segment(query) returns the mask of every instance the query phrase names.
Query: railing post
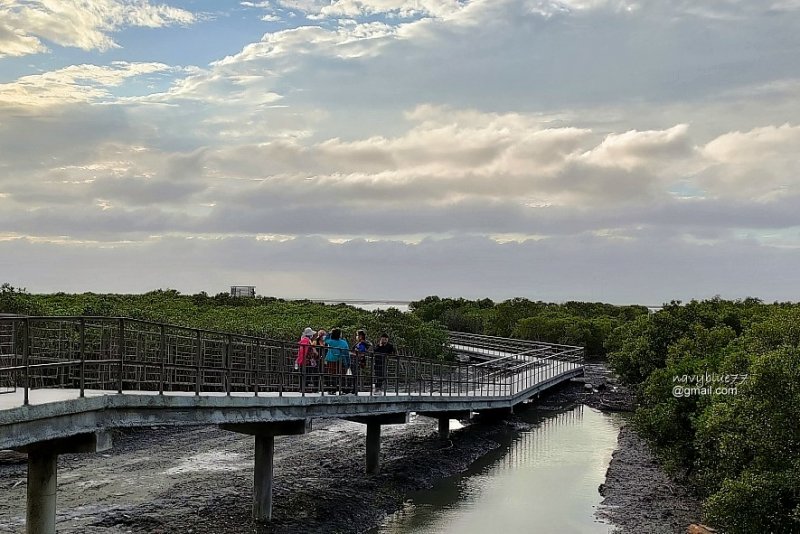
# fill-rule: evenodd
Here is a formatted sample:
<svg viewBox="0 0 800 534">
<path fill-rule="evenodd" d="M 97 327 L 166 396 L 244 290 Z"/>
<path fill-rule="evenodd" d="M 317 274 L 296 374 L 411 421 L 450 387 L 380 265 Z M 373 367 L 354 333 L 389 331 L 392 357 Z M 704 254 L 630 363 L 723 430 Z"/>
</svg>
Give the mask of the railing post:
<svg viewBox="0 0 800 534">
<path fill-rule="evenodd" d="M 358 351 L 354 351 L 354 357 L 351 361 L 352 375 L 352 387 L 353 393 L 358 394 L 360 383 L 360 359 L 361 355 Z"/>
<path fill-rule="evenodd" d="M 201 331 L 197 328 L 195 338 L 196 381 L 195 386 L 195 395 L 199 397 L 202 386 L 202 338 Z"/>
<path fill-rule="evenodd" d="M 160 326 L 160 346 L 159 350 L 160 354 L 160 366 L 159 389 L 159 395 L 163 395 L 164 391 L 164 386 L 166 366 L 166 332 L 165 325 L 162 323 Z"/>
<path fill-rule="evenodd" d="M 24 371 L 24 405 L 29 405 L 30 374 L 29 363 L 30 330 L 29 319 L 25 318 L 23 321 L 23 364 L 25 368 Z"/>
<path fill-rule="evenodd" d="M 231 334 L 226 335 L 225 356 L 226 385 L 226 395 L 229 396 L 231 395 L 232 384 L 232 338 Z"/>
<path fill-rule="evenodd" d="M 305 347 L 309 347 L 302 362 L 300 366 L 300 387 L 301 397 L 305 397 L 306 372 L 307 365 L 307 361 L 309 356 L 310 350 L 310 344 Z M 298 350 L 302 350 L 302 346 L 298 346 Z"/>
<path fill-rule="evenodd" d="M 368 376 L 367 381 L 367 386 L 370 396 L 372 396 L 374 391 L 373 384 L 377 387 L 377 378 L 375 374 L 375 354 L 373 349 L 372 354 L 372 359 L 370 360 L 369 356 L 370 352 L 367 352 L 365 356 L 367 364 L 365 367 L 365 374 Z M 385 354 L 384 357 L 384 373 L 386 370 Z M 384 389 L 388 388 L 387 384 L 384 384 Z"/>
<path fill-rule="evenodd" d="M 124 365 L 125 349 L 125 322 L 123 318 L 119 318 L 118 323 L 118 368 L 119 372 L 118 381 L 118 393 L 122 395 L 123 389 Z"/>
<path fill-rule="evenodd" d="M 404 374 L 404 381 L 406 388 L 406 394 L 410 394 L 410 388 L 408 379 L 409 369 L 409 365 L 410 359 L 406 358 L 406 364 Z"/>
<path fill-rule="evenodd" d="M 283 397 L 283 386 L 285 369 L 286 351 L 285 342 L 281 342 L 280 350 L 279 365 L 279 397 Z"/>
<path fill-rule="evenodd" d="M 259 395 L 259 362 L 261 350 L 260 349 L 260 338 L 257 338 L 256 341 L 255 368 L 254 381 L 254 393 L 256 397 Z"/>
<path fill-rule="evenodd" d="M 343 385 L 346 375 L 346 371 L 341 351 L 345 349 L 339 349 L 339 358 L 337 362 L 337 372 L 338 390 L 338 394 L 342 396 L 343 389 Z M 348 356 L 349 359 L 349 353 Z"/>
<path fill-rule="evenodd" d="M 531 385 L 530 374 L 533 368 L 532 364 L 529 364 L 529 367 L 526 368 L 524 377 L 523 378 L 523 388 L 527 390 Z"/>
<path fill-rule="evenodd" d="M 448 374 L 448 396 L 452 396 L 453 383 L 453 379 L 452 366 L 448 366 L 449 371 Z"/>
<path fill-rule="evenodd" d="M 80 334 L 80 396 L 82 399 L 85 395 L 85 318 L 81 316 L 79 329 Z"/>
<path fill-rule="evenodd" d="M 14 320 L 10 320 L 9 323 L 11 326 L 11 351 L 13 355 L 13 360 L 12 365 L 19 368 L 21 355 L 18 349 L 17 322 Z M 19 381 L 19 371 L 15 369 L 12 373 L 12 379 L 14 391 L 17 389 Z"/>
<path fill-rule="evenodd" d="M 253 362 L 254 359 L 253 354 L 254 349 L 252 343 L 249 344 L 245 346 L 245 352 L 246 359 L 245 366 L 245 376 L 243 388 L 245 392 L 249 392 L 249 385 L 252 380 L 253 372 L 252 374 Z"/>
<path fill-rule="evenodd" d="M 431 362 L 430 367 L 431 382 L 429 395 L 433 397 L 434 385 L 434 364 L 435 363 Z"/>
<path fill-rule="evenodd" d="M 400 395 L 400 354 L 395 354 L 395 362 L 398 365 L 394 369 L 394 394 L 399 397 Z"/>
</svg>

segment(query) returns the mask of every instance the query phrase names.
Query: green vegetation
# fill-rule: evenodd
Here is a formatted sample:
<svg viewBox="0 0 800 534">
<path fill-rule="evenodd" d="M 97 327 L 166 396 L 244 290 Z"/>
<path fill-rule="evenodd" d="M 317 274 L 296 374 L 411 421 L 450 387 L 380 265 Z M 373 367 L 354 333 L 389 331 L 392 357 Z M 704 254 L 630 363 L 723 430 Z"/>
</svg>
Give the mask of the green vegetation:
<svg viewBox="0 0 800 534">
<path fill-rule="evenodd" d="M 73 315 L 120 316 L 191 327 L 296 341 L 305 327 L 330 329 L 339 326 L 348 339 L 353 338 L 357 329 L 364 328 L 373 339 L 382 331 L 389 332 L 396 345 L 426 357 L 444 357 L 443 346 L 447 337 L 446 331 L 437 323 L 423 321 L 415 315 L 402 313 L 396 309 L 368 311 L 342 304 L 330 305 L 308 301 L 287 301 L 270 297 L 236 298 L 224 293 L 213 296 L 202 293 L 194 295 L 183 295 L 173 290 L 159 290 L 139 295 L 105 294 L 64 294 L 33 295 L 4 283 L 0 288 L 0 313 L 18 313 L 32 315 Z"/>
<path fill-rule="evenodd" d="M 627 382 L 638 389 L 640 405 L 633 419 L 637 430 L 655 446 L 668 469 L 704 497 L 707 521 L 733 534 L 757 532 L 800 533 L 800 304 L 764 304 L 757 300 L 728 301 L 717 299 L 682 304 L 674 302 L 649 317 L 640 317 L 616 329 L 607 341 L 611 366 Z M 676 387 L 709 388 L 677 398 L 672 389 Z M 682 382 L 683 377 L 708 376 L 714 374 L 718 376 L 704 383 Z"/>
<path fill-rule="evenodd" d="M 505 337 L 512 337 L 573 345 L 585 346 L 589 356 L 602 356 L 606 354 L 605 341 L 615 328 L 635 319 L 647 315 L 648 309 L 642 306 L 617 306 L 601 303 L 569 302 L 562 304 L 548 303 L 518 298 L 496 303 L 489 299 L 474 300 L 443 298 L 432 296 L 410 303 L 411 312 L 426 321 L 437 321 L 452 330 Z"/>
<path fill-rule="evenodd" d="M 84 315 L 125 316 L 180 325 L 295 340 L 306 325 L 315 328 L 341 326 L 349 338 L 357 328 L 366 328 L 373 336 L 387 329 L 398 344 L 430 357 L 441 357 L 446 328 L 489 335 L 507 336 L 586 346 L 590 355 L 607 355 L 614 371 L 637 392 L 639 406 L 633 420 L 637 430 L 655 446 L 671 474 L 693 487 L 705 500 L 706 520 L 732 534 L 757 532 L 800 533 L 800 304 L 765 304 L 756 299 L 673 302 L 652 315 L 643 307 L 574 302 L 556 304 L 517 299 L 500 302 L 432 297 L 411 303 L 411 314 L 391 310 L 370 312 L 345 305 L 330 306 L 308 301 L 288 301 L 272 298 L 232 298 L 227 295 L 183 295 L 171 290 L 135 295 L 32 295 L 5 284 L 0 289 L 0 312 L 48 315 Z M 674 387 L 709 388 L 683 396 L 675 396 Z M 709 383 L 696 383 L 693 377 L 718 376 Z M 726 376 L 737 375 L 736 384 L 720 381 Z"/>
</svg>

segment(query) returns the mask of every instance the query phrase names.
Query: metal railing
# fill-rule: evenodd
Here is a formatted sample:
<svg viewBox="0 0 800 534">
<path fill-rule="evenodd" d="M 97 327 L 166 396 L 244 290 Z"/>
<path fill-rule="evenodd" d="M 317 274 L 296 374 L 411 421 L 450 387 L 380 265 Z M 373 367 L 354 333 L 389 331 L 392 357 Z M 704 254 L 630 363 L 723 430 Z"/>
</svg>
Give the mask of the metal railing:
<svg viewBox="0 0 800 534">
<path fill-rule="evenodd" d="M 77 389 L 82 398 L 88 390 L 114 391 L 120 394 L 136 392 L 239 395 L 312 395 L 343 394 L 492 397 L 512 395 L 581 365 L 583 348 L 508 340 L 494 338 L 503 351 L 516 350 L 514 357 L 505 359 L 503 365 L 484 365 L 419 358 L 400 351 L 389 355 L 369 351 L 362 353 L 350 351 L 341 361 L 325 362 L 327 347 L 315 347 L 302 365 L 296 365 L 299 345 L 292 342 L 178 326 L 129 318 L 60 317 L 0 317 L 0 385 L 24 389 L 24 405 L 30 403 L 30 390 L 60 388 Z M 488 336 L 470 336 L 476 350 L 488 350 Z M 465 337 L 450 336 L 460 342 L 468 341 Z"/>
<path fill-rule="evenodd" d="M 18 357 L 14 350 L 15 343 L 14 330 L 11 323 L 0 323 L 0 368 L 17 366 L 19 364 Z M 0 374 L 0 394 L 16 392 L 16 384 L 9 375 Z M 12 314 L 6 317 L 14 317 Z"/>
<path fill-rule="evenodd" d="M 510 352 L 516 353 L 535 348 L 548 347 L 556 349 L 563 349 L 567 350 L 577 348 L 574 346 L 537 341 L 484 335 L 459 332 L 449 332 L 449 344 L 454 345 L 462 344 L 489 352 L 493 351 Z"/>
</svg>

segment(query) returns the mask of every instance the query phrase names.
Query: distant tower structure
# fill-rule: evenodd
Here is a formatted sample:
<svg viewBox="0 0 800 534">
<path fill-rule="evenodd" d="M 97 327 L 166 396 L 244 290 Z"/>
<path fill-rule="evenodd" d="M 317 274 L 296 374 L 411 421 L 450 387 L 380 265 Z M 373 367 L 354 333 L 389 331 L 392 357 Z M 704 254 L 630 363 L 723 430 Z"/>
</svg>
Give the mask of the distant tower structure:
<svg viewBox="0 0 800 534">
<path fill-rule="evenodd" d="M 230 296 L 235 297 L 246 297 L 255 298 L 255 286 L 231 286 L 230 292 Z"/>
</svg>

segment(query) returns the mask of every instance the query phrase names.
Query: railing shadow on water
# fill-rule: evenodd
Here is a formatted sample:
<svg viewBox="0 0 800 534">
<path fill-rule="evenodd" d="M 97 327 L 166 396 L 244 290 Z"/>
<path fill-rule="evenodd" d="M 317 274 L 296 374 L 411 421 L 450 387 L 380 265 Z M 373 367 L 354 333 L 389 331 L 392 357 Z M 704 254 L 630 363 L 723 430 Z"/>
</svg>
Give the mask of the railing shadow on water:
<svg viewBox="0 0 800 534">
<path fill-rule="evenodd" d="M 323 396 L 327 394 L 348 394 L 395 396 L 505 397 L 515 395 L 583 364 L 584 348 L 570 346 L 456 333 L 450 333 L 450 346 L 465 345 L 484 356 L 483 361 L 449 361 L 420 358 L 400 350 L 392 354 L 350 352 L 343 362 L 325 363 L 325 347 L 315 347 L 303 365 L 295 365 L 300 346 L 294 342 L 180 326 L 123 317 L 64 316 L 52 317 L 17 316 L 0 318 L 0 392 L 24 389 L 24 405 L 29 403 L 31 389 L 77 389 L 82 398 L 87 390 L 114 391 L 119 394 L 138 392 L 231 395 Z"/>
</svg>

